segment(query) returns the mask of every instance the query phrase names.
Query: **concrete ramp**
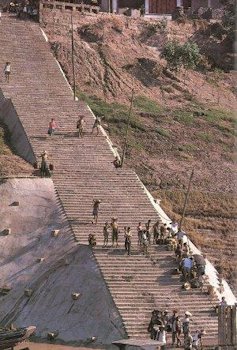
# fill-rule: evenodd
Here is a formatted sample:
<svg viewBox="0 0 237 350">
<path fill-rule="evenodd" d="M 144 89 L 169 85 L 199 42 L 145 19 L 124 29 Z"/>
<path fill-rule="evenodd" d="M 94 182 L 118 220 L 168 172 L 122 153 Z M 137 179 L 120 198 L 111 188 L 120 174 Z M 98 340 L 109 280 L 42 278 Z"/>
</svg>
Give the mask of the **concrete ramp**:
<svg viewBox="0 0 237 350">
<path fill-rule="evenodd" d="M 2 181 L 0 187 L 1 206 L 0 211 L 0 260 L 1 270 L 0 289 L 4 286 L 9 287 L 9 293 L 0 296 L 0 325 L 6 325 L 12 323 L 20 326 L 34 324 L 37 328 L 36 334 L 42 338 L 46 338 L 49 331 L 58 333 L 57 339 L 75 342 L 79 344 L 92 341 L 92 337 L 96 337 L 96 343 L 108 344 L 115 340 L 126 336 L 123 328 L 122 321 L 104 282 L 97 264 L 94 259 L 92 252 L 87 246 L 81 247 L 76 244 L 54 190 L 53 182 L 49 179 L 40 179 L 27 178 L 23 179 L 14 179 Z M 6 235 L 4 230 L 11 228 L 10 234 Z"/>
</svg>

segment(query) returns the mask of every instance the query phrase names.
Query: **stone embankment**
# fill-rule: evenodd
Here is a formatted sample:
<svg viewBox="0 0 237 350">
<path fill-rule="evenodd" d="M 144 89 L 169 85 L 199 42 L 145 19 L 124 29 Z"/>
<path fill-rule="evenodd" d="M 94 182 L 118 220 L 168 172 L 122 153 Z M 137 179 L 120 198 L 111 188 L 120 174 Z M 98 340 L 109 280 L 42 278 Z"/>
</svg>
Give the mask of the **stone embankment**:
<svg viewBox="0 0 237 350">
<path fill-rule="evenodd" d="M 101 272 L 91 250 L 88 246 L 78 245 L 73 238 L 59 198 L 56 194 L 52 180 L 29 177 L 6 180 L 0 184 L 0 196 L 1 200 L 0 213 L 0 248 L 2 253 L 0 257 L 1 272 L 0 287 L 6 286 L 11 290 L 5 295 L 0 295 L 0 325 L 12 324 L 20 326 L 29 325 L 37 325 L 36 336 L 46 340 L 48 332 L 58 333 L 57 340 L 69 342 L 93 344 L 92 337 L 96 337 L 96 343 L 109 344 L 115 339 L 119 339 L 126 336 L 122 320 L 104 281 L 101 277 Z M 11 228 L 11 233 L 4 236 L 2 231 Z M 78 298 L 73 297 L 74 292 Z"/>
<path fill-rule="evenodd" d="M 177 266 L 173 254 L 161 246 L 151 246 L 149 258 L 142 255 L 137 245 L 136 228 L 139 221 L 145 223 L 148 219 L 168 221 L 167 216 L 159 215 L 135 173 L 128 169 L 115 169 L 112 163 L 114 156 L 105 134 L 101 131 L 98 136 L 91 134 L 94 117 L 89 108 L 82 102 L 73 102 L 72 94 L 37 24 L 19 21 L 14 18 L 4 17 L 0 26 L 0 43 L 1 47 L 0 66 L 11 60 L 12 72 L 9 85 L 2 81 L 1 86 L 5 99 L 10 97 L 31 145 L 36 159 L 44 149 L 49 152 L 49 161 L 54 164 L 53 182 L 71 228 L 68 232 L 68 240 L 72 234 L 80 246 L 87 245 L 88 233 L 95 233 L 97 238 L 97 246 L 91 256 L 88 251 L 85 256 L 90 265 L 95 256 L 97 263 L 95 270 L 99 269 L 115 303 L 129 337 L 148 337 L 147 327 L 152 309 L 178 309 L 181 315 L 188 309 L 193 315 L 192 329 L 201 328 L 208 329 L 208 342 L 217 344 L 217 318 L 213 307 L 218 300 L 209 300 L 208 296 L 199 290 L 182 291 L 178 276 L 171 273 Z M 70 287 L 70 277 L 65 268 L 61 268 L 50 281 L 50 287 L 54 290 L 53 294 L 46 286 L 37 292 L 43 306 L 45 301 L 40 296 L 49 298 L 48 310 L 52 312 L 43 317 L 39 308 L 31 309 L 32 314 L 25 319 L 24 311 L 19 317 L 20 323 L 32 316 L 32 321 L 50 323 L 54 317 L 55 310 L 60 307 L 60 302 L 57 298 L 57 291 L 65 279 L 69 293 Z M 119 248 L 102 248 L 103 239 L 102 230 L 105 221 L 110 221 L 113 216 L 118 217 L 121 233 L 119 239 Z M 132 256 L 124 255 L 123 242 L 123 226 L 131 226 L 133 234 Z M 83 321 L 86 314 L 82 315 L 79 308 L 73 311 L 78 322 L 62 320 L 63 316 L 57 318 L 57 323 L 66 322 L 68 327 L 78 328 L 83 327 Z M 85 137 L 78 139 L 76 131 L 76 122 L 80 114 L 85 115 L 86 125 Z M 99 220 L 97 225 L 91 224 L 93 199 L 101 199 Z M 47 127 L 51 118 L 55 118 L 60 127 L 56 135 L 47 136 Z M 104 315 L 96 312 L 94 316 L 98 322 L 104 322 Z M 92 283 L 90 275 L 88 275 L 88 286 Z M 74 276 L 76 267 L 69 272 Z M 50 309 L 50 300 L 55 306 Z M 123 334 L 119 332 L 113 335 L 118 340 L 118 333 Z M 86 277 L 82 283 L 87 284 Z M 88 308 L 91 301 L 88 298 Z M 16 317 L 10 317 L 13 322 Z"/>
</svg>

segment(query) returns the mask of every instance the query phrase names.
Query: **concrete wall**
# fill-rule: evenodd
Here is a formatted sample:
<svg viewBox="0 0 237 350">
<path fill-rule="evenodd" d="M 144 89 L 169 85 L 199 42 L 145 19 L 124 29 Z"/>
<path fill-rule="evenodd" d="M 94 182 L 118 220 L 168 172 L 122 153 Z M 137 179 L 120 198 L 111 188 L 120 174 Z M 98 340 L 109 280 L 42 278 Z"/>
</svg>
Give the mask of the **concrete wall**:
<svg viewBox="0 0 237 350">
<path fill-rule="evenodd" d="M 1 89 L 0 90 L 0 103 L 2 103 L 5 99 L 5 98 Z"/>
<path fill-rule="evenodd" d="M 33 164 L 36 160 L 33 150 L 30 144 L 21 122 L 10 99 L 5 99 L 0 88 L 0 119 L 8 128 L 11 134 L 11 143 L 14 147 L 16 154 L 18 155 L 30 163 Z"/>
<path fill-rule="evenodd" d="M 121 317 L 108 290 L 92 251 L 88 246 L 79 246 L 74 239 L 65 217 L 64 212 L 55 194 L 54 186 L 51 179 L 37 178 L 26 179 L 12 179 L 0 184 L 0 193 L 1 203 L 0 207 L 0 262 L 1 270 L 0 287 L 5 284 L 13 289 L 5 296 L 0 296 L 0 326 L 12 323 L 17 326 L 23 326 L 32 325 L 36 326 L 36 335 L 41 338 L 46 338 L 48 332 L 58 332 L 57 339 L 66 342 L 73 342 L 77 345 L 84 344 L 109 344 L 113 341 L 126 337 Z M 30 298 L 24 295 L 25 288 L 31 288 L 34 292 Z M 7 236 L 1 236 L 1 232 L 6 228 L 11 228 L 12 232 Z M 73 292 L 80 293 L 79 299 L 73 300 L 71 296 Z M 53 237 L 51 231 L 56 229 L 60 230 L 58 237 Z M 19 201 L 19 206 L 12 206 L 13 201 Z M 41 263 L 37 262 L 37 258 L 45 258 Z M 91 337 L 97 337 L 93 343 Z"/>
<path fill-rule="evenodd" d="M 196 11 L 198 8 L 203 7 L 210 7 L 214 9 L 217 8 L 221 7 L 220 1 L 218 0 L 192 0 L 192 7 L 191 5 L 192 11 Z"/>
<path fill-rule="evenodd" d="M 101 0 L 101 11 L 106 12 L 110 11 L 109 10 L 109 1 L 111 0 Z"/>
<path fill-rule="evenodd" d="M 208 0 L 194 0 L 196 1 L 192 1 L 192 3 L 191 7 L 192 11 L 196 11 L 198 8 L 203 7 L 208 7 Z"/>
<path fill-rule="evenodd" d="M 213 8 L 213 9 L 222 7 L 222 5 L 221 5 L 219 0 L 210 0 L 210 7 Z"/>
</svg>

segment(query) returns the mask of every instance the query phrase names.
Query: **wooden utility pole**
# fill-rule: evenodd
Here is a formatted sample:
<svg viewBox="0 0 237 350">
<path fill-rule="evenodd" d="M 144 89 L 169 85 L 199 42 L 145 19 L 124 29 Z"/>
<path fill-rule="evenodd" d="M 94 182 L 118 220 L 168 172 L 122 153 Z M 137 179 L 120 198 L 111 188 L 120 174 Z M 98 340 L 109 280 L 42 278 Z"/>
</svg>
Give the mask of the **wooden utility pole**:
<svg viewBox="0 0 237 350">
<path fill-rule="evenodd" d="M 190 192 L 191 184 L 194 173 L 194 167 L 190 176 L 187 192 L 185 198 L 185 199 L 182 215 L 180 222 L 179 228 L 180 232 L 182 228 L 182 224 L 185 217 L 186 207 L 187 207 L 188 199 Z"/>
<path fill-rule="evenodd" d="M 71 13 L 71 41 L 72 49 L 71 47 L 72 53 L 72 65 L 73 81 L 73 90 L 74 100 L 76 100 L 76 89 L 75 74 L 75 70 L 74 53 L 74 38 L 73 21 L 73 10 Z"/>
<path fill-rule="evenodd" d="M 126 129 L 124 143 L 123 151 L 121 159 L 121 168 L 123 165 L 124 161 L 127 148 L 128 138 L 128 132 L 130 119 L 133 106 L 134 94 L 134 89 L 132 89 L 132 93 L 130 106 L 128 116 L 127 118 Z"/>
</svg>

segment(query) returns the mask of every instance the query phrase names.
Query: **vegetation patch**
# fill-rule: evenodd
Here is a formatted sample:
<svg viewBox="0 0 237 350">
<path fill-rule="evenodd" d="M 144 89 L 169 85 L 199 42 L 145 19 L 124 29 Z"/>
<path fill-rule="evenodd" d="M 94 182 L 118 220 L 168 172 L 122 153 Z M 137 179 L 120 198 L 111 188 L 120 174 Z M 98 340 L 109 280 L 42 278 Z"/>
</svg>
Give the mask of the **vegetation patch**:
<svg viewBox="0 0 237 350">
<path fill-rule="evenodd" d="M 156 130 L 157 134 L 162 136 L 165 137 L 169 137 L 170 135 L 169 131 L 166 129 L 161 128 L 157 128 Z"/>
<path fill-rule="evenodd" d="M 192 42 L 187 42 L 184 44 L 180 44 L 178 41 L 174 40 L 170 40 L 165 45 L 161 55 L 167 62 L 167 67 L 172 70 L 176 71 L 183 67 L 185 69 L 195 69 L 198 65 L 198 64 L 201 59 L 201 55 L 199 49 L 199 48 L 196 43 Z"/>
<path fill-rule="evenodd" d="M 201 139 L 203 141 L 209 143 L 207 142 L 212 142 L 213 140 L 213 138 L 211 134 L 207 132 L 199 132 L 195 135 L 197 135 L 197 138 Z"/>
<path fill-rule="evenodd" d="M 182 152 L 185 152 L 192 153 L 198 150 L 198 149 L 195 145 L 191 143 L 186 143 L 188 144 L 183 144 L 178 147 L 178 150 Z"/>
<path fill-rule="evenodd" d="M 151 23 L 147 22 L 145 27 L 141 35 L 141 37 L 143 37 L 147 39 L 152 36 L 159 32 L 160 33 L 164 33 L 167 27 L 167 21 L 165 18 L 160 21 L 152 22 Z"/>
<path fill-rule="evenodd" d="M 78 98 L 86 102 L 90 107 L 95 115 L 102 117 L 104 122 L 109 122 L 108 131 L 115 131 L 115 128 L 119 129 L 120 133 L 124 133 L 125 129 L 125 125 L 127 124 L 128 120 L 129 110 L 129 106 L 121 104 L 115 102 L 111 103 L 106 102 L 99 98 L 95 96 L 88 96 L 80 92 L 78 94 Z M 129 124 L 132 129 L 142 131 L 146 131 L 146 129 L 138 119 L 137 115 L 133 111 L 129 119 Z"/>
<path fill-rule="evenodd" d="M 216 122 L 220 120 L 232 122 L 236 121 L 235 120 L 235 118 L 234 113 L 227 111 L 216 109 L 209 109 L 205 111 L 205 116 L 202 118 L 204 118 L 210 122 Z"/>
<path fill-rule="evenodd" d="M 192 124 L 195 120 L 193 115 L 194 114 L 189 111 L 181 109 L 180 109 L 173 111 L 174 117 L 174 119 L 183 124 L 188 125 Z"/>
<path fill-rule="evenodd" d="M 10 145 L 10 133 L 6 126 L 4 125 L 0 122 L 0 155 L 7 155 L 11 154 Z"/>
<path fill-rule="evenodd" d="M 163 108 L 156 102 L 152 100 L 145 96 L 136 96 L 134 100 L 134 106 L 136 110 L 140 113 L 147 113 L 155 115 L 161 113 L 163 110 Z"/>
</svg>

